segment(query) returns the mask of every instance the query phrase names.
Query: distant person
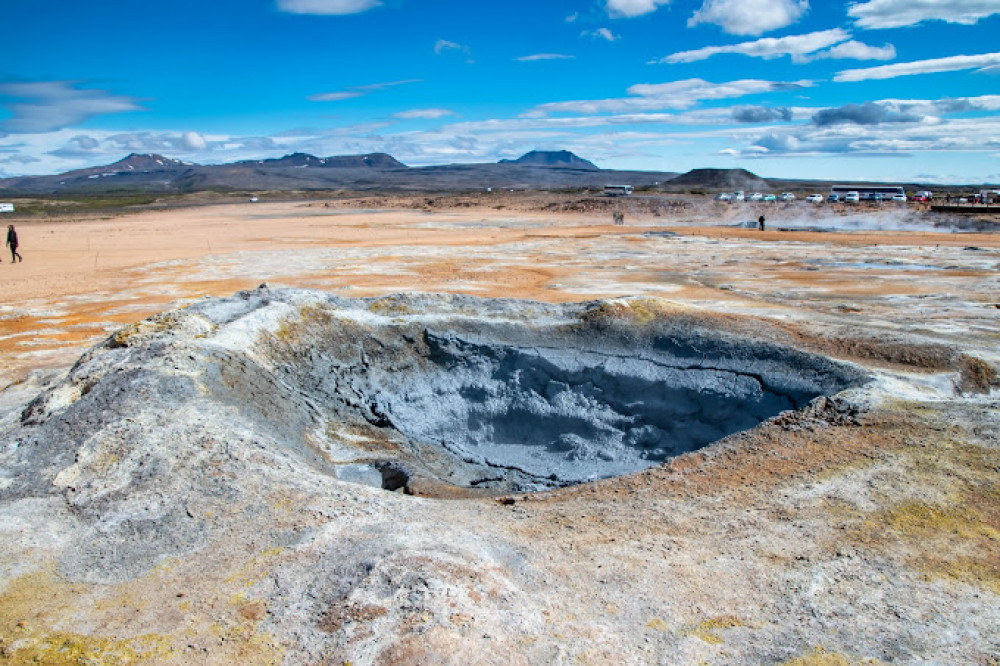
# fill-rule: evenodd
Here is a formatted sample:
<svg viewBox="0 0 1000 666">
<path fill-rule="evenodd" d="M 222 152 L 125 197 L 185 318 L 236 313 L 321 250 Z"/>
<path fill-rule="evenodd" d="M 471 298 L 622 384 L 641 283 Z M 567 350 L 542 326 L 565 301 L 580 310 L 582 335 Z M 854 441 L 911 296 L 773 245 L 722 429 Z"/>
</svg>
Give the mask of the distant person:
<svg viewBox="0 0 1000 666">
<path fill-rule="evenodd" d="M 762 215 L 758 217 L 758 227 L 760 231 L 764 231 L 765 229 L 765 217 L 766 216 Z"/>
<path fill-rule="evenodd" d="M 6 244 L 10 249 L 12 256 L 12 263 L 18 261 L 23 261 L 22 256 L 17 252 L 18 244 L 18 238 L 15 230 L 14 225 L 9 225 L 6 240 Z"/>
</svg>

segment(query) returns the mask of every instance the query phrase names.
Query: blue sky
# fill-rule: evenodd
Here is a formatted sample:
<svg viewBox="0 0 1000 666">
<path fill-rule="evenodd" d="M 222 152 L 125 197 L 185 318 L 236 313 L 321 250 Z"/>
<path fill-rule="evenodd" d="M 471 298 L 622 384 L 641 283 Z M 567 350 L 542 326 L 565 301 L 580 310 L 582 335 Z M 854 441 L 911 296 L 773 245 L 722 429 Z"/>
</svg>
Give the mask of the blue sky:
<svg viewBox="0 0 1000 666">
<path fill-rule="evenodd" d="M 216 0 L 130 1 L 2 0 L 0 18 L 5 33 L 0 52 L 0 176 L 52 173 L 116 161 L 131 152 L 154 153 L 207 164 L 277 156 L 300 151 L 322 156 L 386 151 L 409 165 L 497 161 L 537 149 L 567 149 L 604 167 L 680 171 L 701 167 L 742 167 L 768 177 L 979 182 L 1000 182 L 1000 0 L 863 0 L 843 3 L 802 0 L 365 0 Z"/>
</svg>

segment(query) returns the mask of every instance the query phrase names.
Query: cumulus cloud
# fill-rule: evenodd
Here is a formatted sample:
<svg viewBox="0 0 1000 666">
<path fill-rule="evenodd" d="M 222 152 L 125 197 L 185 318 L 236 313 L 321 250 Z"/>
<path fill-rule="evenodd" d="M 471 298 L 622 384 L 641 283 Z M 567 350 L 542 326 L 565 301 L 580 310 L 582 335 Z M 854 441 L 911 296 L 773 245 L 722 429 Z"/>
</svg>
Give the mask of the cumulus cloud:
<svg viewBox="0 0 1000 666">
<path fill-rule="evenodd" d="M 661 6 L 668 4 L 671 0 L 607 0 L 606 4 L 606 8 L 608 15 L 614 18 L 630 18 L 654 12 Z"/>
<path fill-rule="evenodd" d="M 860 125 L 876 125 L 884 123 L 899 123 L 918 122 L 924 118 L 917 114 L 898 112 L 884 105 L 871 102 L 867 102 L 863 104 L 847 104 L 843 106 L 819 111 L 811 118 L 814 124 L 821 127 L 829 125 L 849 123 Z"/>
<path fill-rule="evenodd" d="M 742 35 L 758 35 L 790 25 L 796 22 L 809 8 L 808 0 L 705 0 L 702 6 L 688 21 L 689 28 L 701 23 L 708 23 L 720 26 L 727 34 Z"/>
<path fill-rule="evenodd" d="M 971 25 L 986 17 L 1000 13 L 1000 5 L 994 0 L 870 0 L 852 3 L 848 8 L 848 14 L 853 17 L 859 27 L 877 29 L 904 27 L 927 21 L 936 20 L 966 25 Z"/>
<path fill-rule="evenodd" d="M 137 98 L 112 94 L 103 90 L 79 88 L 80 83 L 71 81 L 53 81 L 49 82 L 22 82 L 0 83 L 0 105 L 5 106 L 12 115 L 0 122 L 0 132 L 19 133 L 38 133 L 49 132 L 76 125 L 92 117 L 106 114 L 142 110 Z"/>
<path fill-rule="evenodd" d="M 547 53 L 539 53 L 541 54 L 536 54 L 518 57 L 516 60 L 522 62 L 527 62 L 551 60 L 561 60 L 574 59 L 575 56 L 563 54 Z"/>
<path fill-rule="evenodd" d="M 525 117 L 540 117 L 553 113 L 629 113 L 667 109 L 684 109 L 693 106 L 700 101 L 733 98 L 754 94 L 809 87 L 813 84 L 809 81 L 781 82 L 752 79 L 747 79 L 715 84 L 698 78 L 659 84 L 636 84 L 626 90 L 631 97 L 596 100 L 587 100 L 549 103 L 540 105 L 526 113 Z"/>
<path fill-rule="evenodd" d="M 581 33 L 581 37 L 591 37 L 597 39 L 602 39 L 612 43 L 620 39 L 611 30 L 605 27 L 586 31 Z"/>
<path fill-rule="evenodd" d="M 279 10 L 290 13 L 321 15 L 345 15 L 361 13 L 378 7 L 384 4 L 379 0 L 277 0 L 277 6 Z"/>
<path fill-rule="evenodd" d="M 450 110 L 437 108 L 432 108 L 428 109 L 417 109 L 395 113 L 394 117 L 401 119 L 436 119 L 449 116 L 454 115 L 454 112 Z"/>
<path fill-rule="evenodd" d="M 693 50 L 679 52 L 662 58 L 657 62 L 670 64 L 693 62 L 703 60 L 718 54 L 738 54 L 769 59 L 789 55 L 795 58 L 800 58 L 850 39 L 850 34 L 839 28 L 777 38 L 765 38 L 731 45 L 709 46 Z"/>
<path fill-rule="evenodd" d="M 55 146 L 45 151 L 46 155 L 67 159 L 86 159 L 92 163 L 101 158 L 118 157 L 124 152 L 178 154 L 189 155 L 196 153 L 203 153 L 220 147 L 220 142 L 210 141 L 200 133 L 192 131 L 180 132 L 132 132 L 120 133 L 94 132 L 87 134 L 78 134 L 64 140 Z"/>
<path fill-rule="evenodd" d="M 74 137 L 70 140 L 70 144 L 78 147 L 81 151 L 90 152 L 99 148 L 100 142 L 92 137 L 85 135 L 79 135 Z"/>
<path fill-rule="evenodd" d="M 879 80 L 911 75 L 965 70 L 974 69 L 984 70 L 1000 66 L 1000 53 L 991 53 L 976 55 L 961 55 L 867 68 L 846 70 L 837 73 L 833 80 L 840 82 L 846 82 L 870 80 Z"/>
<path fill-rule="evenodd" d="M 888 124 L 860 125 L 853 123 L 838 123 L 822 126 L 794 126 L 784 131 L 771 131 L 751 138 L 741 154 L 748 157 L 797 156 L 841 154 L 874 157 L 898 156 L 920 152 L 950 151 L 987 152 L 1000 145 L 1000 118 L 989 117 L 945 121 L 933 124 Z"/>
<path fill-rule="evenodd" d="M 1000 110 L 1000 95 L 985 95 L 976 97 L 948 98 L 937 100 L 903 99 L 888 99 L 880 100 L 873 103 L 884 110 L 884 119 L 880 122 L 889 122 L 906 121 L 901 119 L 910 119 L 930 124 L 940 122 L 940 116 L 965 113 L 990 112 Z"/>
<path fill-rule="evenodd" d="M 787 122 L 792 120 L 793 116 L 792 110 L 786 107 L 741 106 L 733 108 L 731 116 L 734 121 L 740 123 L 765 123 L 779 121 L 783 121 Z"/>
<path fill-rule="evenodd" d="M 749 148 L 750 152 L 759 153 L 765 153 L 778 152 L 783 153 L 794 152 L 800 149 L 802 142 L 796 135 L 786 133 L 782 134 L 772 132 L 761 136 Z"/>
<path fill-rule="evenodd" d="M 180 146 L 184 149 L 190 151 L 198 151 L 203 150 L 207 147 L 207 143 L 204 137 L 197 132 L 193 131 L 183 132 L 180 141 Z"/>
<path fill-rule="evenodd" d="M 420 79 L 408 79 L 398 81 L 370 84 L 350 87 L 344 90 L 311 95 L 307 99 L 311 101 L 319 101 L 323 102 L 338 101 L 360 97 L 371 93 L 398 86 L 423 81 Z"/>
</svg>

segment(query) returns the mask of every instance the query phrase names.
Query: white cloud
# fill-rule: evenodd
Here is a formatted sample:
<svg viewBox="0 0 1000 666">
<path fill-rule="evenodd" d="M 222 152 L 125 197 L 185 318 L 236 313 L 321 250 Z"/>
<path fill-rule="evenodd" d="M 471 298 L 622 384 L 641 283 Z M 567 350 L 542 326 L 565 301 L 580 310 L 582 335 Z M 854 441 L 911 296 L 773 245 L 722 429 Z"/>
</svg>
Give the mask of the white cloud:
<svg viewBox="0 0 1000 666">
<path fill-rule="evenodd" d="M 609 42 L 614 42 L 619 39 L 611 30 L 605 27 L 586 31 L 581 33 L 581 36 L 605 40 Z"/>
<path fill-rule="evenodd" d="M 78 124 L 92 117 L 106 114 L 142 110 L 136 98 L 112 94 L 104 90 L 81 89 L 78 82 L 66 81 L 24 82 L 0 83 L 0 103 L 9 110 L 12 116 L 0 121 L 0 132 L 21 133 L 50 132 Z"/>
<path fill-rule="evenodd" d="M 937 20 L 966 25 L 974 24 L 983 18 L 1000 13 L 1000 4 L 995 0 L 870 0 L 850 4 L 848 14 L 855 19 L 858 26 L 864 28 L 882 29 L 909 26 L 926 21 Z"/>
<path fill-rule="evenodd" d="M 396 81 L 355 86 L 339 91 L 315 94 L 308 97 L 308 101 L 318 101 L 322 102 L 339 101 L 360 97 L 371 93 L 398 86 L 413 83 L 421 82 L 423 79 L 408 79 Z"/>
<path fill-rule="evenodd" d="M 373 9 L 382 5 L 381 0 L 277 0 L 277 6 L 279 10 L 289 13 L 323 15 L 346 15 L 360 13 Z"/>
<path fill-rule="evenodd" d="M 203 150 L 207 147 L 207 143 L 203 136 L 197 132 L 193 131 L 187 131 L 181 136 L 180 143 L 181 147 L 190 151 L 198 151 Z"/>
<path fill-rule="evenodd" d="M 808 0 L 705 0 L 702 6 L 688 21 L 689 28 L 701 23 L 708 23 L 718 25 L 727 33 L 737 35 L 758 35 L 790 25 L 796 22 L 809 8 Z"/>
<path fill-rule="evenodd" d="M 850 34 L 839 28 L 827 30 L 778 38 L 765 38 L 731 45 L 717 46 L 709 46 L 698 49 L 679 52 L 665 57 L 657 62 L 671 64 L 693 62 L 703 60 L 718 54 L 738 54 L 769 59 L 789 55 L 796 59 L 850 39 Z"/>
<path fill-rule="evenodd" d="M 414 119 L 436 119 L 449 116 L 454 115 L 453 111 L 447 109 L 433 108 L 428 109 L 417 109 L 395 113 L 394 117 L 405 120 Z"/>
<path fill-rule="evenodd" d="M 606 8 L 608 15 L 614 18 L 630 18 L 650 13 L 656 11 L 662 5 L 668 4 L 671 0 L 607 0 L 606 4 Z"/>
<path fill-rule="evenodd" d="M 497 119 L 456 123 L 443 127 L 441 131 L 480 135 L 484 133 L 546 130 L 569 130 L 600 127 L 613 127 L 647 125 L 732 125 L 732 110 L 728 108 L 717 108 L 692 111 L 681 113 L 626 113 L 611 115 L 594 115 L 567 117 L 537 117 L 510 119 Z M 803 111 L 800 117 L 809 117 L 816 109 L 796 110 Z"/>
<path fill-rule="evenodd" d="M 990 53 L 978 55 L 961 55 L 867 68 L 846 70 L 837 73 L 833 80 L 840 82 L 847 82 L 871 80 L 879 80 L 911 75 L 977 69 L 983 70 L 1000 66 L 1000 53 Z"/>
<path fill-rule="evenodd" d="M 310 95 L 307 99 L 310 101 L 320 101 L 324 102 L 337 101 L 341 101 L 362 96 L 364 93 L 354 90 L 349 90 L 345 91 L 342 91 Z"/>
<path fill-rule="evenodd" d="M 906 112 L 887 104 L 881 104 L 870 102 L 862 104 L 849 103 L 842 106 L 820 110 L 813 116 L 812 121 L 814 125 L 821 127 L 840 124 L 875 125 L 890 123 L 912 123 L 924 121 L 924 116 L 916 112 Z"/>
<path fill-rule="evenodd" d="M 458 43 L 442 39 L 440 39 L 435 44 L 433 49 L 435 54 L 440 56 L 450 51 L 460 51 L 468 55 L 469 51 L 468 47 Z"/>
<path fill-rule="evenodd" d="M 541 54 L 536 54 L 518 57 L 516 60 L 522 62 L 528 62 L 550 60 L 561 60 L 574 59 L 575 56 L 563 54 L 545 53 L 539 53 Z"/>
<path fill-rule="evenodd" d="M 670 109 L 683 109 L 694 106 L 698 101 L 741 97 L 747 95 L 813 86 L 810 81 L 786 82 L 747 79 L 718 84 L 699 79 L 689 79 L 661 84 L 635 84 L 626 91 L 633 97 L 546 103 L 538 106 L 526 113 L 525 117 L 543 117 L 551 113 L 581 113 L 586 114 L 609 113 L 627 113 Z"/>
<path fill-rule="evenodd" d="M 816 53 L 811 56 L 801 56 L 799 60 L 840 59 L 869 60 L 889 60 L 896 57 L 896 48 L 890 44 L 880 47 L 871 46 L 856 40 L 851 40 L 839 44 L 829 49 Z"/>
<path fill-rule="evenodd" d="M 137 132 L 113 132 L 105 130 L 89 130 L 83 133 L 76 129 L 66 129 L 46 133 L 18 135 L 21 141 L 20 154 L 37 156 L 31 167 L 31 173 L 55 173 L 77 168 L 116 161 L 128 153 L 158 153 L 191 160 L 209 156 L 214 152 L 226 152 L 225 146 L 258 154 L 262 151 L 274 150 L 278 144 L 274 139 L 267 137 L 248 137 L 237 140 L 215 136 L 207 136 L 191 130 L 160 132 L 143 131 Z M 0 144 L 0 154 L 6 148 Z"/>
<path fill-rule="evenodd" d="M 800 149 L 801 143 L 799 138 L 789 133 L 783 134 L 771 132 L 758 138 L 754 144 L 748 147 L 748 151 L 756 153 L 770 153 L 777 152 L 786 153 L 795 152 Z"/>
<path fill-rule="evenodd" d="M 908 122 L 928 124 L 934 124 L 942 122 L 940 116 L 964 113 L 982 113 L 1000 110 L 1000 95 L 985 95 L 974 97 L 944 98 L 936 100 L 916 99 L 886 99 L 860 104 L 850 103 L 837 107 L 815 108 L 808 111 L 808 116 L 814 125 L 821 126 L 849 123 L 859 125 L 876 125 L 888 123 L 903 123 Z M 799 113 L 807 110 L 799 108 Z"/>
<path fill-rule="evenodd" d="M 745 156 L 761 157 L 796 156 L 821 156 L 835 154 L 847 154 L 869 156 L 897 156 L 919 152 L 949 152 L 984 153 L 1000 146 L 1000 119 L 994 116 L 985 118 L 959 119 L 932 124 L 882 125 L 833 124 L 824 127 L 806 126 L 793 127 L 782 130 L 772 130 L 756 136 L 747 136 L 749 142 L 742 152 Z"/>
</svg>

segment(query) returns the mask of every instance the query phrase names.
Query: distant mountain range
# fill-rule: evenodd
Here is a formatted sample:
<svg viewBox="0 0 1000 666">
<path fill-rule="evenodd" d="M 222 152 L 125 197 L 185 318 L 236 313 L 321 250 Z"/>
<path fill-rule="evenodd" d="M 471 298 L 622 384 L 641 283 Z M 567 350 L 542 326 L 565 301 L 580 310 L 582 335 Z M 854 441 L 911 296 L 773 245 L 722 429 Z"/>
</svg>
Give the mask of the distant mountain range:
<svg viewBox="0 0 1000 666">
<path fill-rule="evenodd" d="M 304 153 L 294 153 L 281 158 L 252 161 L 239 161 L 235 165 L 256 167 L 260 166 L 269 167 L 302 167 L 325 168 L 357 168 L 404 169 L 409 167 L 386 153 L 374 153 L 365 155 L 343 156 L 320 158 Z"/>
<path fill-rule="evenodd" d="M 675 177 L 677 172 L 657 172 L 604 170 L 568 151 L 532 151 L 515 160 L 502 160 L 498 163 L 462 164 L 422 167 L 409 167 L 388 154 L 380 153 L 322 158 L 303 153 L 296 153 L 275 159 L 254 160 L 215 165 L 201 165 L 154 155 L 132 154 L 113 164 L 76 170 L 52 176 L 30 176 L 0 179 L 0 190 L 5 196 L 62 193 L 94 194 L 118 191 L 178 193 L 209 190 L 230 191 L 289 190 L 416 191 L 468 191 L 505 188 L 524 189 L 600 188 L 609 183 L 627 183 L 637 187 L 654 186 Z"/>
<path fill-rule="evenodd" d="M 628 184 L 639 190 L 646 189 L 663 192 L 778 191 L 785 189 L 824 189 L 832 182 L 785 179 L 764 179 L 744 169 L 695 169 L 685 173 L 602 169 L 569 151 L 532 151 L 516 159 L 489 163 L 409 167 L 386 153 L 322 157 L 297 152 L 280 158 L 242 161 L 216 165 L 201 165 L 152 154 L 132 154 L 113 164 L 80 169 L 52 176 L 29 176 L 0 179 L 0 193 L 3 197 L 69 194 L 93 195 L 134 192 L 163 194 L 205 191 L 236 192 L 277 191 L 305 191 L 466 192 L 490 189 L 548 190 L 600 190 L 608 184 Z M 925 188 L 928 184 L 894 183 L 913 189 Z"/>
</svg>

